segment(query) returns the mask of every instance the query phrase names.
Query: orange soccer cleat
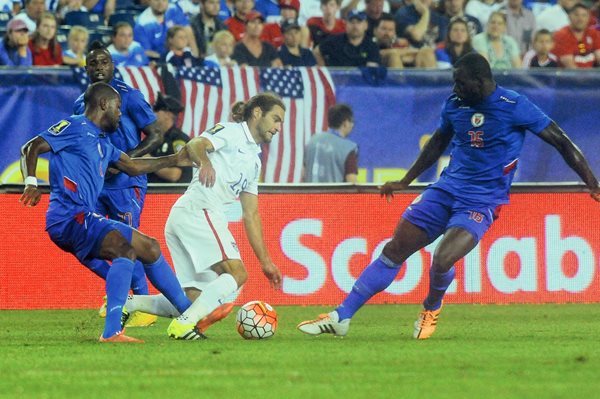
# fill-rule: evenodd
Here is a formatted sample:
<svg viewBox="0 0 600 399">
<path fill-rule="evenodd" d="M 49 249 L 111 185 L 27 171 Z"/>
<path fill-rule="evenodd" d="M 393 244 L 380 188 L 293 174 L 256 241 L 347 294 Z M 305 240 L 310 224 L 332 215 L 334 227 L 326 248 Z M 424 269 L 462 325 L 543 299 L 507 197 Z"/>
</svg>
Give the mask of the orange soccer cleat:
<svg viewBox="0 0 600 399">
<path fill-rule="evenodd" d="M 413 338 L 422 340 L 430 338 L 434 332 L 436 328 L 438 318 L 442 308 L 435 310 L 430 310 L 424 309 L 420 312 L 419 317 L 415 322 L 414 327 Z"/>
<path fill-rule="evenodd" d="M 217 308 L 207 316 L 201 320 L 196 324 L 197 329 L 202 333 L 203 333 L 213 324 L 223 319 L 229 315 L 232 311 L 234 306 L 233 303 L 225 303 Z"/>
<path fill-rule="evenodd" d="M 99 342 L 104 343 L 144 343 L 144 341 L 142 340 L 131 337 L 124 335 L 124 329 L 116 334 L 108 338 L 105 338 L 101 335 L 99 338 Z"/>
</svg>

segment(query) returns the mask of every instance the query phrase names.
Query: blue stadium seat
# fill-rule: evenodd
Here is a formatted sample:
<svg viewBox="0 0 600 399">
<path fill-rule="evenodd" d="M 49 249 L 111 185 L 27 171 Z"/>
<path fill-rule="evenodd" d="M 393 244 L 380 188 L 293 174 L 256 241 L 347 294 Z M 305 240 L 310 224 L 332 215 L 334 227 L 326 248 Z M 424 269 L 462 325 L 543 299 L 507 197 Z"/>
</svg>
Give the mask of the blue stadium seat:
<svg viewBox="0 0 600 399">
<path fill-rule="evenodd" d="M 109 27 L 98 27 L 97 29 L 89 31 L 89 43 L 92 43 L 93 41 L 98 40 L 102 42 L 103 44 L 108 45 L 111 43 L 112 37 L 112 29 Z"/>
<path fill-rule="evenodd" d="M 109 18 L 108 25 L 113 27 L 119 22 L 127 22 L 133 27 L 135 26 L 135 22 L 139 14 L 140 13 L 134 10 L 119 10 L 112 14 Z"/>
<path fill-rule="evenodd" d="M 57 32 L 56 39 L 63 49 L 64 50 L 68 49 L 68 35 L 71 28 L 71 26 L 67 25 L 60 25 L 57 30 Z"/>
<path fill-rule="evenodd" d="M 89 29 L 95 29 L 100 26 L 104 26 L 104 19 L 103 15 L 95 13 L 91 13 L 83 11 L 70 11 L 65 15 L 64 24 L 73 26 L 76 25 L 80 25 L 85 27 Z"/>
<path fill-rule="evenodd" d="M 5 28 L 10 20 L 11 18 L 11 14 L 6 12 L 0 12 L 0 26 L 1 28 Z"/>
</svg>

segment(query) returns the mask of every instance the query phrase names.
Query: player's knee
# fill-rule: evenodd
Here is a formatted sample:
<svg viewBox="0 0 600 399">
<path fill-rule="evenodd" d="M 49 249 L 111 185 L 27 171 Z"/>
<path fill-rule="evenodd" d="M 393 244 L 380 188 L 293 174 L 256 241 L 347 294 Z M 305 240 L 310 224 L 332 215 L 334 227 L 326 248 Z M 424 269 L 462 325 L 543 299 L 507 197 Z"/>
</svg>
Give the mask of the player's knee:
<svg viewBox="0 0 600 399">
<path fill-rule="evenodd" d="M 150 262 L 154 262 L 159 259 L 161 255 L 161 251 L 159 242 L 155 239 L 151 237 L 146 237 L 143 247 L 143 257 L 150 261 Z M 139 254 L 141 258 L 142 254 Z"/>
<path fill-rule="evenodd" d="M 115 257 L 126 258 L 134 262 L 136 261 L 136 255 L 135 251 L 131 245 L 127 242 L 126 242 L 119 244 L 115 249 Z"/>
<path fill-rule="evenodd" d="M 232 275 L 236 281 L 238 285 L 238 287 L 240 287 L 246 282 L 248 278 L 248 274 L 244 266 L 242 264 L 241 267 L 237 267 L 232 270 Z"/>
<path fill-rule="evenodd" d="M 382 253 L 389 259 L 393 262 L 397 264 L 402 264 L 410 254 L 407 254 L 400 244 L 397 240 L 393 239 L 385 245 Z"/>
</svg>

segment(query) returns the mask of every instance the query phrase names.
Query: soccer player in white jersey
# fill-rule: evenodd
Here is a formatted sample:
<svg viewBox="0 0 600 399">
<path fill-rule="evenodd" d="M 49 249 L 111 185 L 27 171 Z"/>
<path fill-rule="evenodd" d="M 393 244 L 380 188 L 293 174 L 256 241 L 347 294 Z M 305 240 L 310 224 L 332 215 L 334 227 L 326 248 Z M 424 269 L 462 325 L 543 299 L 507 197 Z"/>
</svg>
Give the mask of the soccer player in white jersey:
<svg viewBox="0 0 600 399">
<path fill-rule="evenodd" d="M 129 311 L 137 310 L 168 317 L 177 316 L 168 327 L 168 336 L 178 339 L 194 340 L 205 338 L 202 333 L 210 323 L 220 319 L 231 311 L 232 306 L 223 305 L 223 300 L 242 286 L 247 279 L 247 273 L 235 241 L 229 230 L 224 211 L 225 206 L 239 199 L 242 207 L 244 227 L 249 241 L 265 275 L 273 288 L 279 289 L 281 285 L 281 273 L 272 261 L 263 239 L 261 219 L 258 210 L 258 182 L 261 171 L 260 144 L 270 142 L 273 136 L 280 131 L 286 107 L 278 96 L 268 93 L 255 95 L 244 105 L 237 104 L 234 108 L 234 122 L 219 123 L 188 143 L 186 147 L 191 162 L 196 166 L 193 179 L 184 195 L 178 199 L 172 208 L 165 227 L 166 240 L 171 254 L 178 278 L 188 297 L 195 302 L 181 316 L 163 296 L 130 296 L 126 306 Z"/>
</svg>

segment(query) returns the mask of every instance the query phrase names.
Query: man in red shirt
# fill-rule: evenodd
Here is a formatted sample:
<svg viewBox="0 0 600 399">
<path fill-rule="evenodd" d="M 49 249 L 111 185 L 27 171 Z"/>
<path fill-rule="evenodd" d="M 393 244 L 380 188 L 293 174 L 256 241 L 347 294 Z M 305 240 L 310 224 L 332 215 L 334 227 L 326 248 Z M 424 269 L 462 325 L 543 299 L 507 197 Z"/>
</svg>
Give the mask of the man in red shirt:
<svg viewBox="0 0 600 399">
<path fill-rule="evenodd" d="M 559 59 L 560 65 L 565 68 L 590 68 L 600 66 L 600 32 L 589 26 L 590 12 L 589 8 L 581 3 L 577 3 L 568 12 L 570 24 L 555 32 L 554 36 L 555 46 L 553 52 Z"/>
<path fill-rule="evenodd" d="M 278 23 L 271 23 L 265 24 L 261 38 L 261 40 L 268 42 L 276 48 L 280 48 L 284 41 L 283 33 L 281 28 L 281 24 L 283 21 L 298 20 L 300 5 L 300 0 L 280 0 L 279 2 L 281 21 Z M 301 45 L 306 43 L 308 35 L 308 30 L 301 26 L 301 31 L 303 39 L 301 41 Z"/>
<path fill-rule="evenodd" d="M 321 17 L 313 17 L 307 20 L 308 29 L 309 27 L 313 48 L 317 46 L 325 39 L 332 35 L 341 34 L 345 33 L 346 29 L 344 19 L 335 18 L 340 8 L 341 1 L 337 0 L 321 0 L 321 9 L 323 16 Z"/>
<path fill-rule="evenodd" d="M 235 12 L 233 16 L 229 18 L 224 22 L 230 32 L 233 34 L 236 41 L 240 41 L 245 31 L 246 15 L 254 9 L 255 5 L 255 0 L 235 0 L 234 3 Z"/>
</svg>

